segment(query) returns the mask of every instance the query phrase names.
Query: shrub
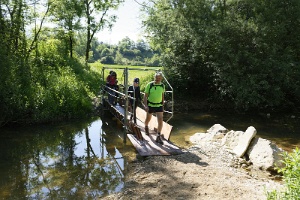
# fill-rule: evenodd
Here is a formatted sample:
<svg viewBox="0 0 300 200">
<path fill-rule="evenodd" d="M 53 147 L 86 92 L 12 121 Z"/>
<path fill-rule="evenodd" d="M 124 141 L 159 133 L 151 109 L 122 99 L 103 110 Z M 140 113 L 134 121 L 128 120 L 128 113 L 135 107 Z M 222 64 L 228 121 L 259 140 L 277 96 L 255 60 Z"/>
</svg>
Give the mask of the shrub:
<svg viewBox="0 0 300 200">
<path fill-rule="evenodd" d="M 34 119 L 37 121 L 52 120 L 81 117 L 90 112 L 92 108 L 91 101 L 91 93 L 83 82 L 77 79 L 75 75 L 69 67 L 63 67 L 65 68 L 60 68 L 58 72 L 54 71 L 48 74 L 48 83 L 46 88 L 37 83 L 36 88 L 35 106 Z"/>
<path fill-rule="evenodd" d="M 284 156 L 284 161 L 285 167 L 281 169 L 277 170 L 283 174 L 283 178 L 284 184 L 285 187 L 283 191 L 273 191 L 269 193 L 268 194 L 268 199 L 271 200 L 283 199 L 292 200 L 299 200 L 300 198 L 300 151 L 297 147 L 292 153 L 285 153 Z"/>
</svg>

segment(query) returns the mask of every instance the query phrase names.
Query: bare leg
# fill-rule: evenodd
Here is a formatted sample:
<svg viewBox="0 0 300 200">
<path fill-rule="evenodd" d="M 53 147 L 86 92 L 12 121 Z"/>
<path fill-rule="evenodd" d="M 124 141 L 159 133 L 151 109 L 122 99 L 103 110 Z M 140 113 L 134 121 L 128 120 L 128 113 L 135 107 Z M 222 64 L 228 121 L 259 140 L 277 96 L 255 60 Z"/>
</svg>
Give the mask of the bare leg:
<svg viewBox="0 0 300 200">
<path fill-rule="evenodd" d="M 151 114 L 147 112 L 145 123 L 145 126 L 149 126 L 148 125 L 152 117 L 152 114 Z"/>
<path fill-rule="evenodd" d="M 158 133 L 161 133 L 163 125 L 163 112 L 158 112 L 156 113 L 158 125 Z"/>
<path fill-rule="evenodd" d="M 162 145 L 164 144 L 162 140 L 161 131 L 162 131 L 163 123 L 163 112 L 157 112 L 156 115 L 158 124 L 157 133 L 157 137 L 155 141 L 157 142 L 155 143 L 158 143 Z"/>
</svg>

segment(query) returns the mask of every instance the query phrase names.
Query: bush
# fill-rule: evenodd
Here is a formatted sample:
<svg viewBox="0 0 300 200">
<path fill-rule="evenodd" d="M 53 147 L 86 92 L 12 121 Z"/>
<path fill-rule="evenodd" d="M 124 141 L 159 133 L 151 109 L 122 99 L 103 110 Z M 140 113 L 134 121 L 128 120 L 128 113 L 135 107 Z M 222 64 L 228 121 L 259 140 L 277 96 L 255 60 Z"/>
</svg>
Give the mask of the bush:
<svg viewBox="0 0 300 200">
<path fill-rule="evenodd" d="M 104 64 L 114 64 L 114 58 L 111 56 L 104 56 L 106 57 L 102 57 L 100 62 Z"/>
<path fill-rule="evenodd" d="M 285 166 L 284 168 L 277 170 L 283 174 L 283 179 L 285 187 L 284 191 L 273 191 L 269 193 L 268 194 L 268 199 L 271 200 L 283 199 L 292 200 L 299 200 L 300 198 L 300 151 L 297 147 L 293 152 L 289 154 L 287 153 L 284 154 L 284 161 Z"/>
<path fill-rule="evenodd" d="M 83 82 L 77 79 L 75 75 L 69 67 L 59 68 L 59 71 L 52 71 L 52 73 L 49 72 L 48 77 L 47 87 L 44 87 L 37 82 L 36 89 L 34 117 L 33 115 L 35 121 L 41 121 L 56 120 L 64 118 L 64 119 L 81 117 L 90 112 L 92 108 L 91 101 L 91 93 Z"/>
</svg>

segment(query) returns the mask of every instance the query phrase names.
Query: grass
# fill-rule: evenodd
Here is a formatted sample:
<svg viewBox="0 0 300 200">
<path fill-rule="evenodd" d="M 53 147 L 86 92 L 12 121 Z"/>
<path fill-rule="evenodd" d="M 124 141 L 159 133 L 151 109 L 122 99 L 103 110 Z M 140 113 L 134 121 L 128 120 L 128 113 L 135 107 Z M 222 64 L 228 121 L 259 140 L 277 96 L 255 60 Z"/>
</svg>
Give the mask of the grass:
<svg viewBox="0 0 300 200">
<path fill-rule="evenodd" d="M 140 78 L 140 83 L 141 81 L 140 87 L 143 88 L 149 81 L 153 80 L 153 78 L 155 71 L 163 68 L 159 67 L 155 67 L 135 66 L 113 65 L 104 65 L 100 63 L 94 63 L 90 64 L 92 70 L 98 73 L 100 77 L 101 81 L 103 76 L 102 74 L 102 70 L 104 66 L 105 67 L 104 72 L 104 82 L 108 75 L 111 70 L 115 71 L 117 73 L 117 77 L 119 84 L 124 84 L 124 70 L 127 66 L 128 70 L 128 84 L 131 85 L 133 81 L 133 79 L 137 77 Z"/>
</svg>

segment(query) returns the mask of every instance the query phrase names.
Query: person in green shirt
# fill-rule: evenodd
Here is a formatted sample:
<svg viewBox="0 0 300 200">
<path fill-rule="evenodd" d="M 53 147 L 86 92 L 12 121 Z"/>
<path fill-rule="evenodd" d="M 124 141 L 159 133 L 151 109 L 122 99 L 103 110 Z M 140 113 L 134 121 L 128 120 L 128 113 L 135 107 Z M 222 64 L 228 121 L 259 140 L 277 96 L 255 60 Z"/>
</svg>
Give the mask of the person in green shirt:
<svg viewBox="0 0 300 200">
<path fill-rule="evenodd" d="M 148 136 L 149 134 L 149 130 L 148 125 L 151 119 L 153 113 L 156 113 L 157 121 L 158 122 L 157 135 L 156 142 L 160 144 L 164 144 L 163 143 L 161 135 L 161 131 L 163 126 L 163 116 L 164 108 L 163 110 L 164 95 L 165 89 L 164 84 L 161 83 L 163 76 L 161 72 L 157 72 L 154 77 L 154 81 L 150 82 L 146 85 L 144 99 L 145 110 L 147 113 L 145 123 L 145 131 Z"/>
</svg>

